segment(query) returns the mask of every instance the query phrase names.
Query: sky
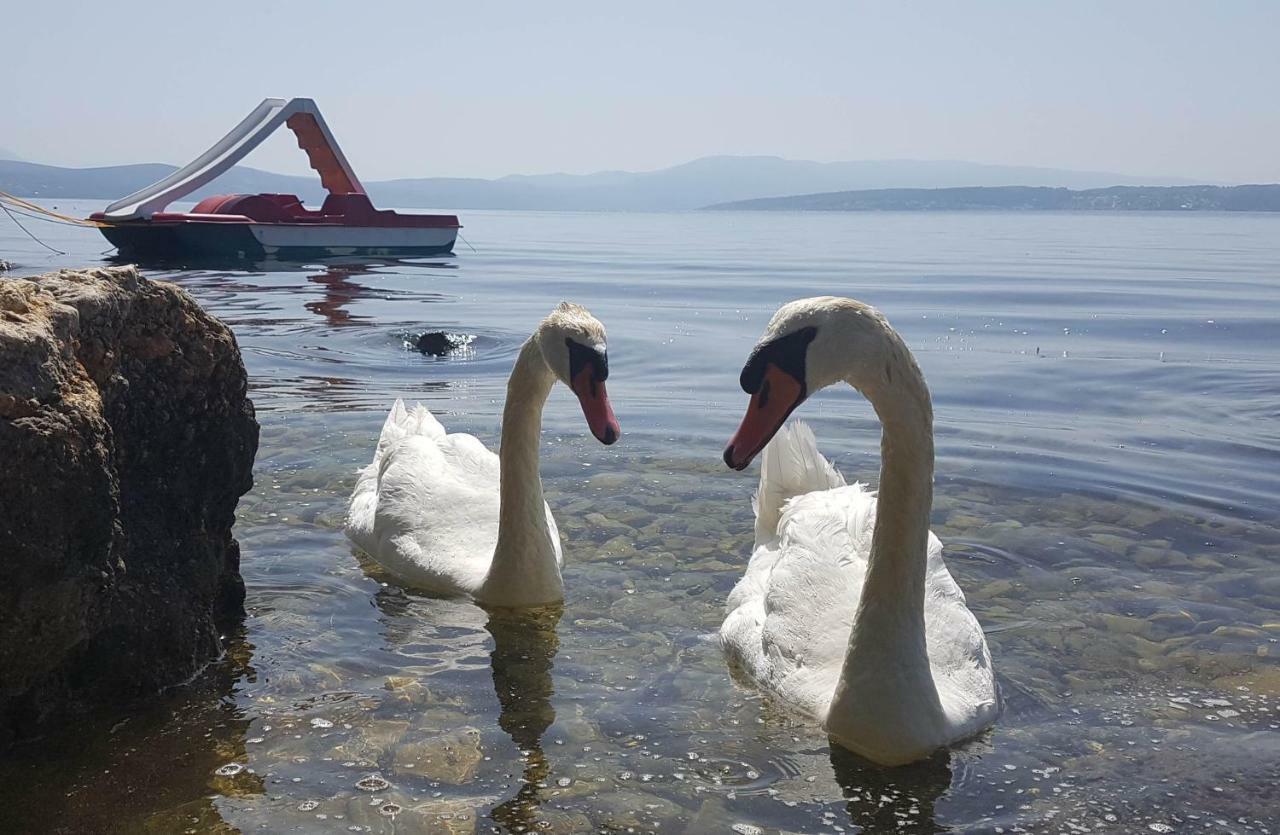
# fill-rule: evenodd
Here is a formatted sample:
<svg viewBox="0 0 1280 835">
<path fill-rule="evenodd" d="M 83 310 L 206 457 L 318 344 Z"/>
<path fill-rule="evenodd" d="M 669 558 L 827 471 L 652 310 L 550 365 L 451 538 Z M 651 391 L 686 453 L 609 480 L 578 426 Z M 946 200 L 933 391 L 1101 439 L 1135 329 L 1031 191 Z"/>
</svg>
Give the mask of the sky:
<svg viewBox="0 0 1280 835">
<path fill-rule="evenodd" d="M 264 97 L 314 97 L 361 179 L 657 169 L 713 154 L 763 154 L 810 160 L 941 159 L 1081 169 L 1229 183 L 1280 181 L 1280 2 L 1219 0 L 888 2 L 647 1 L 643 3 L 382 1 L 50 2 L 7 0 L 3 18 L 6 73 L 0 74 L 0 145 L 31 161 L 70 166 L 189 161 L 227 131 Z M 244 164 L 286 173 L 309 173 L 286 132 L 256 150 Z"/>
</svg>

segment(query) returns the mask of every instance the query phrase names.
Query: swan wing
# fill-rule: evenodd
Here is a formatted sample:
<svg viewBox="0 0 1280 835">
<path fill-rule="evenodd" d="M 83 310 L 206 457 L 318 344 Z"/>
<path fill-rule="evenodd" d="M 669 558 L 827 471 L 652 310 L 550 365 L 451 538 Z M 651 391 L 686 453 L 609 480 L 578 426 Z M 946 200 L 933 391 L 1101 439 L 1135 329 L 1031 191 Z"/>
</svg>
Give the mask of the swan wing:
<svg viewBox="0 0 1280 835">
<path fill-rule="evenodd" d="M 849 638 L 866 575 L 878 505 L 874 493 L 857 483 L 848 486 L 805 494 L 786 502 L 781 515 L 776 540 L 756 548 L 745 574 L 729 597 L 728 613 L 721 630 L 721 642 L 729 656 L 756 684 L 800 712 L 823 719 L 843 669 Z M 999 700 L 989 651 L 981 629 L 944 562 L 940 540 L 930 532 L 926 572 L 925 621 L 930 667 L 944 711 L 947 736 L 953 740 L 965 738 L 989 724 L 998 711 Z"/>
<path fill-rule="evenodd" d="M 560 536 L 557 525 L 549 505 L 544 502 L 544 506 L 550 538 L 554 552 L 557 567 L 563 569 L 563 563 L 564 561 Z"/>
<path fill-rule="evenodd" d="M 397 399 L 390 410 L 381 432 L 375 454 L 375 460 L 380 457 L 391 444 L 411 435 L 420 435 L 438 440 L 443 439 L 446 434 L 445 429 L 425 405 L 417 404 L 411 410 L 406 407 L 402 399 Z"/>
<path fill-rule="evenodd" d="M 344 532 L 357 546 L 371 555 L 377 552 L 373 534 L 377 507 L 378 486 L 386 451 L 392 444 L 411 434 L 409 414 L 402 399 L 396 399 L 384 421 L 372 462 L 359 470 L 344 523 Z M 442 426 L 439 434 L 444 434 Z"/>
<path fill-rule="evenodd" d="M 448 434 L 427 408 L 420 405 L 409 411 L 398 400 L 388 416 L 372 463 L 360 472 L 348 512 L 346 530 L 348 537 L 400 580 L 415 586 L 450 593 L 469 592 L 480 584 L 490 564 L 496 540 L 499 499 L 499 458 L 472 435 L 461 433 Z"/>
<path fill-rule="evenodd" d="M 845 485 L 843 477 L 820 452 L 812 429 L 802 421 L 791 421 L 782 427 L 765 449 L 761 458 L 761 471 L 759 485 L 753 500 L 753 506 L 757 519 L 755 529 L 757 546 L 776 539 L 784 505 L 792 498 L 816 491 L 821 491 Z"/>
<path fill-rule="evenodd" d="M 855 484 L 807 493 L 789 500 L 782 509 L 774 540 L 756 548 L 745 574 L 730 595 L 727 616 L 720 632 L 725 651 L 747 676 L 793 708 L 816 718 L 824 715 L 841 672 L 847 644 L 863 582 L 874 522 L 875 496 L 861 484 Z"/>
<path fill-rule="evenodd" d="M 951 741 L 967 738 L 991 723 L 999 712 L 1000 701 L 990 653 L 982 628 L 968 607 L 963 592 L 950 573 L 942 556 L 942 545 L 936 536 L 930 533 L 925 593 L 925 629 L 931 671 L 943 710 Z"/>
</svg>

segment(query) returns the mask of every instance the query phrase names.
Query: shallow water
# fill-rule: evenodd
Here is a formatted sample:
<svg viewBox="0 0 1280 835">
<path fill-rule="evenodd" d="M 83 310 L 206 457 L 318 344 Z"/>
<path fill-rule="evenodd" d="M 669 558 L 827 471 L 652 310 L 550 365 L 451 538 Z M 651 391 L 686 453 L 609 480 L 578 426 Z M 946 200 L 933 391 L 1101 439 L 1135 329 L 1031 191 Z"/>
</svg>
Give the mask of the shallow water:
<svg viewBox="0 0 1280 835">
<path fill-rule="evenodd" d="M 588 214 L 469 212 L 458 257 L 404 263 L 147 271 L 181 284 L 237 332 L 263 429 L 255 486 L 238 511 L 249 614 L 223 660 L 194 682 L 144 706 L 81 722 L 12 751 L 0 765 L 0 817 L 12 831 L 136 832 L 847 831 L 1276 832 L 1280 797 L 1280 575 L 1277 571 L 1280 463 L 1280 217 L 1254 215 L 1028 214 Z M 822 293 L 848 294 L 880 306 L 912 345 L 934 391 L 938 452 L 934 523 L 953 571 L 987 633 L 1007 706 L 984 737 L 921 766 L 883 771 L 830 748 L 825 737 L 734 681 L 711 638 L 749 553 L 754 473 L 730 473 L 718 459 L 746 404 L 736 374 L 772 311 L 784 300 Z M 557 389 L 544 415 L 543 478 L 565 540 L 567 598 L 561 610 L 499 614 L 397 588 L 348 546 L 339 529 L 346 498 L 395 396 L 425 401 L 447 425 L 495 444 L 506 374 L 528 330 L 562 297 L 586 304 L 609 328 L 611 395 L 625 435 L 608 449 L 590 439 L 573 398 Z M 878 433 L 871 409 L 852 392 L 823 392 L 800 409 L 846 477 L 876 480 Z M 88 231 L 27 224 L 69 256 L 51 256 L 0 218 L 0 254 L 25 273 L 93 262 L 106 244 Z M 443 360 L 410 350 L 413 338 L 429 329 L 474 335 L 468 350 Z"/>
</svg>

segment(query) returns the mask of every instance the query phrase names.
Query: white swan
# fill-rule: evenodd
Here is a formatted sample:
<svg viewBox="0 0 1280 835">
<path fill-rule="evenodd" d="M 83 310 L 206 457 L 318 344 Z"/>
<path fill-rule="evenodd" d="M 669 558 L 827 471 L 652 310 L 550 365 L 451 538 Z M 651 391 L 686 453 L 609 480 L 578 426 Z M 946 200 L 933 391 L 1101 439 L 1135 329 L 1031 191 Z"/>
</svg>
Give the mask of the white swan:
<svg viewBox="0 0 1280 835">
<path fill-rule="evenodd" d="M 398 399 L 385 422 L 372 463 L 360 472 L 348 509 L 344 530 L 352 541 L 405 584 L 439 593 L 468 596 L 493 606 L 533 606 L 563 600 L 562 555 L 556 524 L 544 500 L 538 467 L 542 409 L 556 379 L 570 387 L 578 397 L 592 434 L 604 444 L 612 444 L 621 434 L 606 393 L 608 370 L 604 327 L 586 309 L 563 301 L 539 326 L 522 347 L 509 379 L 498 456 L 469 434 L 449 434 L 423 405 L 408 411 Z"/>
<path fill-rule="evenodd" d="M 763 690 L 822 723 L 836 743 L 882 765 L 900 765 L 927 757 L 937 749 L 970 737 L 994 722 L 999 710 L 998 691 L 984 634 L 942 560 L 940 542 L 929 530 L 934 456 L 931 401 L 923 376 L 909 349 L 878 311 L 854 300 L 823 297 L 791 302 L 778 310 L 740 375 L 742 388 L 752 395 L 747 414 L 723 455 L 728 466 L 741 471 L 765 445 L 756 504 L 755 548 L 745 574 L 730 595 L 720 638 L 727 653 Z M 818 450 L 810 428 L 793 423 L 773 438 L 790 413 L 812 392 L 841 381 L 851 384 L 871 402 L 882 424 L 879 500 L 860 484 L 849 485 Z"/>
</svg>

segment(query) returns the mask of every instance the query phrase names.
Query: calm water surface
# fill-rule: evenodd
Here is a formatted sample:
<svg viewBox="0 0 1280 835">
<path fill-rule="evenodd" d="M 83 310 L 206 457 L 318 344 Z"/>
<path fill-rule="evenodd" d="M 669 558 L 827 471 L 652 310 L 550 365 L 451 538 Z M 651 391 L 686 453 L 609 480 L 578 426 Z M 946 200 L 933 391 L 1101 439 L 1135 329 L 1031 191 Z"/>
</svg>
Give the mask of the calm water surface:
<svg viewBox="0 0 1280 835">
<path fill-rule="evenodd" d="M 1280 217 L 1249 215 L 1027 214 L 587 214 L 466 212 L 458 257 L 401 263 L 147 271 L 180 284 L 237 332 L 263 430 L 254 488 L 238 511 L 249 614 L 219 665 L 156 703 L 73 726 L 24 746 L 0 765 L 0 817 L 12 831 L 181 832 L 1276 832 L 1280 798 L 1280 532 Z M 712 639 L 749 554 L 756 468 L 733 474 L 718 459 L 746 404 L 736 373 L 775 307 L 792 298 L 830 292 L 877 304 L 913 346 L 934 393 L 938 450 L 934 528 L 990 642 L 1007 707 L 991 733 L 925 765 L 884 771 L 831 748 L 825 737 L 733 679 Z M 543 478 L 565 540 L 567 598 L 561 610 L 490 614 L 467 602 L 434 599 L 394 585 L 348 545 L 340 530 L 345 501 L 394 397 L 423 400 L 448 426 L 496 445 L 505 379 L 521 341 L 560 298 L 585 303 L 609 328 L 612 398 L 625 435 L 608 449 L 591 440 L 572 396 L 558 387 L 544 415 Z M 848 478 L 877 479 L 878 428 L 869 406 L 851 391 L 826 391 L 800 410 Z M 0 218 L 0 253 L 26 273 L 95 262 L 106 244 L 89 231 L 28 224 L 68 256 L 45 253 Z M 468 352 L 445 360 L 419 355 L 406 342 L 436 328 L 475 336 Z"/>
</svg>

